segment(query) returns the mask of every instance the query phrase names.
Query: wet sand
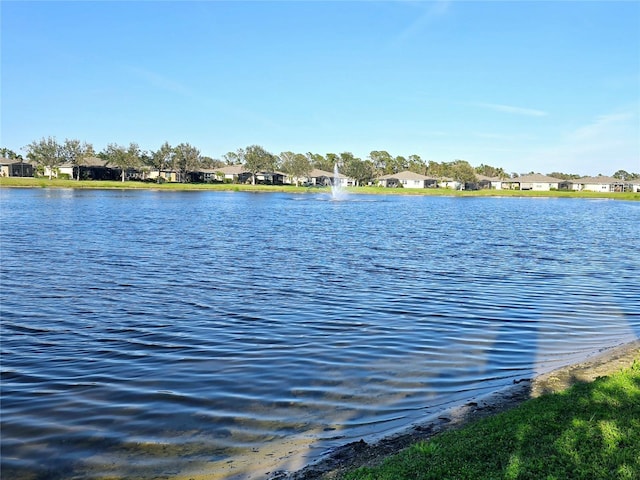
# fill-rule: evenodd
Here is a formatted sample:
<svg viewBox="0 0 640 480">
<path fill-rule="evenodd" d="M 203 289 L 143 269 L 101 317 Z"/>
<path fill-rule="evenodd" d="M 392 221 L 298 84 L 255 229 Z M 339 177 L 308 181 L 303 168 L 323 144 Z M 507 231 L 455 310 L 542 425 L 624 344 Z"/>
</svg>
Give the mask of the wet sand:
<svg viewBox="0 0 640 480">
<path fill-rule="evenodd" d="M 523 379 L 503 390 L 456 408 L 445 411 L 418 424 L 414 424 L 406 431 L 371 444 L 367 443 L 362 440 L 339 447 L 322 459 L 295 472 L 269 472 L 265 477 L 270 480 L 324 480 L 335 479 L 344 471 L 362 466 L 371 466 L 380 463 L 384 458 L 401 450 L 420 440 L 426 440 L 444 431 L 459 428 L 472 421 L 510 409 L 528 399 L 537 397 L 543 394 L 561 391 L 578 382 L 588 382 L 631 366 L 635 358 L 640 360 L 640 339 L 634 342 L 602 350 L 586 358 L 582 362 L 564 367 L 538 376 L 531 379 Z"/>
</svg>

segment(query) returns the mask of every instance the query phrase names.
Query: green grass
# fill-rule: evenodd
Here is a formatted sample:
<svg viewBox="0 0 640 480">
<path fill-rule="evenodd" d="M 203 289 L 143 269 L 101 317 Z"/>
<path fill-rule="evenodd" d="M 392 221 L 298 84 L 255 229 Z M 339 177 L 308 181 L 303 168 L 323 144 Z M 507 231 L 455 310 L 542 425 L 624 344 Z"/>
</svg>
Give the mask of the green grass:
<svg viewBox="0 0 640 480">
<path fill-rule="evenodd" d="M 353 193 L 371 194 L 390 194 L 413 195 L 447 196 L 470 197 L 493 197 L 497 196 L 504 197 L 545 197 L 568 198 L 606 198 L 624 200 L 635 200 L 640 201 L 640 193 L 629 192 L 619 193 L 607 193 L 580 191 L 530 191 L 508 190 L 493 190 L 489 189 L 473 191 L 469 190 L 465 191 L 460 191 L 443 188 L 415 189 L 372 187 L 360 187 L 346 190 Z"/>
<path fill-rule="evenodd" d="M 313 188 L 284 185 L 280 186 L 236 184 L 220 184 L 166 183 L 161 184 L 132 181 L 83 181 L 56 179 L 24 177 L 5 177 L 0 179 L 0 187 L 25 187 L 95 189 L 144 189 L 167 190 L 200 190 L 223 191 L 278 192 L 305 193 L 330 193 L 330 188 Z M 443 188 L 431 189 L 414 189 L 371 187 L 352 187 L 345 190 L 350 194 L 395 195 L 448 196 L 474 197 L 485 196 L 524 197 L 594 198 L 606 198 L 622 200 L 633 200 L 640 201 L 640 193 L 612 193 L 560 191 L 539 192 L 535 191 L 499 190 L 460 191 Z"/>
<path fill-rule="evenodd" d="M 274 192 L 279 191 L 305 193 L 311 191 L 317 192 L 324 190 L 316 188 L 298 187 L 286 185 L 282 186 L 239 184 L 225 184 L 219 183 L 215 184 L 193 183 L 160 183 L 133 181 L 107 181 L 51 179 L 40 177 L 36 178 L 28 177 L 6 177 L 0 179 L 0 187 L 31 187 L 54 188 L 95 189 L 131 189 L 178 190 L 244 191 L 265 192 Z"/>
<path fill-rule="evenodd" d="M 640 363 L 636 360 L 631 368 L 589 383 L 580 383 L 562 393 L 548 394 L 528 401 L 516 408 L 472 424 L 460 430 L 443 433 L 426 442 L 421 442 L 386 460 L 379 467 L 358 469 L 345 475 L 344 480 L 402 479 L 547 479 L 640 479 Z"/>
</svg>

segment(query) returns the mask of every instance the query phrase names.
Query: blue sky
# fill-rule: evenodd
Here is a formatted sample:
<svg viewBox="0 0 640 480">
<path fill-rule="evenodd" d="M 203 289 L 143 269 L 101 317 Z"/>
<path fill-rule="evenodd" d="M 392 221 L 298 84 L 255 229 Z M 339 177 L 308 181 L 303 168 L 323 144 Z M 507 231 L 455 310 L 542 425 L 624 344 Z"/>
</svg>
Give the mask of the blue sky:
<svg viewBox="0 0 640 480">
<path fill-rule="evenodd" d="M 276 154 L 286 150 L 303 153 L 351 152 L 364 159 L 373 150 L 443 162 L 464 159 L 476 166 L 482 163 L 502 167 L 509 172 L 561 172 L 589 175 L 614 173 L 619 168 L 640 173 L 640 1 L 472 1 L 445 1 L 129 2 L 2 2 L 1 145 L 17 151 L 40 137 L 75 138 L 93 143 L 98 151 L 110 143 L 136 142 L 144 149 L 155 150 L 164 142 L 188 142 L 213 158 L 255 143 Z"/>
</svg>

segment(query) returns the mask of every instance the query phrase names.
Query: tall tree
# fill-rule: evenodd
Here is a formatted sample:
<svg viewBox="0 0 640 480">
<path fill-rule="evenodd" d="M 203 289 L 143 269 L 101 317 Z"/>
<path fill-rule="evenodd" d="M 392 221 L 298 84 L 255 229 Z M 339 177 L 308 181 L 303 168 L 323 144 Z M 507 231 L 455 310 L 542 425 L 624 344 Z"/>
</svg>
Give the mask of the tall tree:
<svg viewBox="0 0 640 480">
<path fill-rule="evenodd" d="M 631 178 L 631 176 L 627 171 L 620 169 L 615 172 L 612 176 L 612 177 L 623 181 L 627 180 Z"/>
<path fill-rule="evenodd" d="M 337 163 L 339 168 L 339 172 L 349 177 L 355 178 L 349 173 L 354 170 L 355 163 L 359 160 L 350 152 L 342 152 L 338 157 Z"/>
<path fill-rule="evenodd" d="M 229 152 L 223 155 L 223 159 L 227 165 L 241 165 L 244 160 L 244 149 L 240 149 L 235 152 Z"/>
<path fill-rule="evenodd" d="M 54 137 L 43 138 L 38 141 L 34 141 L 25 147 L 27 154 L 27 158 L 41 166 L 45 167 L 49 169 L 49 179 L 52 178 L 54 169 L 61 165 L 63 161 L 62 150 L 61 146 Z"/>
<path fill-rule="evenodd" d="M 275 156 L 267 151 L 262 147 L 258 145 L 252 145 L 245 148 L 244 161 L 244 165 L 248 172 L 252 173 L 252 184 L 256 184 L 256 176 L 258 172 L 265 171 L 272 171 L 275 163 Z"/>
<path fill-rule="evenodd" d="M 356 187 L 372 181 L 375 176 L 375 169 L 372 162 L 369 160 L 363 160 L 352 156 L 344 158 L 343 173 L 349 177 L 354 178 Z"/>
<path fill-rule="evenodd" d="M 325 161 L 324 165 L 321 169 L 329 172 L 333 172 L 335 165 L 341 166 L 341 163 L 340 156 L 334 153 L 327 153 L 325 156 Z"/>
<path fill-rule="evenodd" d="M 208 156 L 201 156 L 201 166 L 204 168 L 214 169 L 218 168 L 223 167 L 225 166 L 225 162 L 221 161 L 220 159 L 216 159 Z"/>
<path fill-rule="evenodd" d="M 564 180 L 568 180 L 577 179 L 581 177 L 580 175 L 576 174 L 570 174 L 559 172 L 552 172 L 547 174 L 547 176 Z"/>
<path fill-rule="evenodd" d="M 409 164 L 406 158 L 402 156 L 396 156 L 393 160 L 393 166 L 394 172 L 392 173 L 397 173 L 399 172 L 408 170 Z"/>
<path fill-rule="evenodd" d="M 333 164 L 330 166 L 328 166 L 329 162 L 327 160 L 323 155 L 315 153 L 309 152 L 306 155 L 312 167 L 318 169 L 326 171 L 333 171 Z"/>
<path fill-rule="evenodd" d="M 426 174 L 427 166 L 419 155 L 414 154 L 409 156 L 407 162 L 408 170 L 413 172 L 425 175 Z"/>
<path fill-rule="evenodd" d="M 483 175 L 487 177 L 491 177 L 495 178 L 504 179 L 508 178 L 509 176 L 502 167 L 495 167 L 488 165 L 482 164 L 475 168 L 475 172 L 480 175 Z"/>
<path fill-rule="evenodd" d="M 196 171 L 201 167 L 201 158 L 200 151 L 196 148 L 187 143 L 182 143 L 175 147 L 175 165 L 180 174 L 180 182 L 187 182 L 190 180 L 189 173 Z"/>
<path fill-rule="evenodd" d="M 76 180 L 80 180 L 80 168 L 86 158 L 95 155 L 94 150 L 92 145 L 86 142 L 80 142 L 80 140 L 74 139 L 65 139 L 65 140 L 61 147 L 61 155 L 63 159 L 63 163 L 70 163 L 77 172 L 77 176 Z"/>
<path fill-rule="evenodd" d="M 282 152 L 279 157 L 280 159 L 280 167 L 284 172 L 288 174 L 293 178 L 295 178 L 296 186 L 298 186 L 300 178 L 308 177 L 312 169 L 312 167 L 308 157 L 302 154 L 296 154 L 292 152 Z"/>
<path fill-rule="evenodd" d="M 164 142 L 159 149 L 151 153 L 150 160 L 151 166 L 158 171 L 157 183 L 162 182 L 161 177 L 162 172 L 171 169 L 175 152 L 174 150 L 168 142 Z"/>
<path fill-rule="evenodd" d="M 378 172 L 382 175 L 397 173 L 394 168 L 394 160 L 392 156 L 386 151 L 371 151 L 369 155 L 370 160 Z"/>
<path fill-rule="evenodd" d="M 463 186 L 465 183 L 469 183 L 476 182 L 477 180 L 476 174 L 474 169 L 467 161 L 463 160 L 456 160 L 449 163 L 447 166 L 449 170 L 449 175 Z"/>
<path fill-rule="evenodd" d="M 345 166 L 348 162 L 352 162 L 357 159 L 356 158 L 351 152 L 341 152 L 339 156 L 339 162 L 338 160 L 339 165 Z"/>
<path fill-rule="evenodd" d="M 295 153 L 290 151 L 285 151 L 280 153 L 280 154 L 276 156 L 276 170 L 280 170 L 286 173 L 289 173 L 288 169 L 290 168 L 293 162 L 294 156 L 295 158 Z"/>
<path fill-rule="evenodd" d="M 140 160 L 140 149 L 136 143 L 130 143 L 129 147 L 126 147 L 115 144 L 108 144 L 102 155 L 108 162 L 108 163 L 121 169 L 121 179 L 124 183 L 127 170 L 139 166 Z"/>
<path fill-rule="evenodd" d="M 0 149 L 0 157 L 9 159 L 22 161 L 23 159 L 21 155 L 15 153 L 14 151 L 4 147 Z"/>
</svg>

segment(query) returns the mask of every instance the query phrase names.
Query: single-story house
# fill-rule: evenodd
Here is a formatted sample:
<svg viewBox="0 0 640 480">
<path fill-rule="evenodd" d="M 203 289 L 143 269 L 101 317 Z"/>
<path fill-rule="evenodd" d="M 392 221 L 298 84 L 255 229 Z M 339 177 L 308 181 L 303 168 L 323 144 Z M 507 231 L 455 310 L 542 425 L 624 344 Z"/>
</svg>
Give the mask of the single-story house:
<svg viewBox="0 0 640 480">
<path fill-rule="evenodd" d="M 251 183 L 253 174 L 242 165 L 227 165 L 227 166 L 211 169 L 201 170 L 204 174 L 205 181 L 212 181 L 214 178 L 218 181 L 224 181 L 236 183 Z M 275 171 L 262 171 L 256 173 L 256 183 L 270 184 L 275 185 L 283 185 L 287 174 Z"/>
<path fill-rule="evenodd" d="M 563 189 L 567 189 L 569 185 L 569 182 L 564 180 L 540 174 L 529 174 L 510 179 L 504 180 L 502 183 L 502 188 L 520 190 L 545 191 Z"/>
<path fill-rule="evenodd" d="M 403 187 L 404 188 L 437 188 L 437 179 L 413 172 L 409 171 L 403 171 L 398 173 L 383 175 L 377 179 L 379 185 L 389 188 Z"/>
<path fill-rule="evenodd" d="M 217 179 L 221 181 L 225 181 L 235 183 L 244 183 L 248 180 L 250 181 L 251 177 L 251 173 L 247 171 L 243 165 L 229 165 L 215 169 Z"/>
<path fill-rule="evenodd" d="M 461 189 L 461 183 L 453 179 L 444 177 L 438 180 L 438 187 L 443 188 L 455 189 L 456 190 Z"/>
<path fill-rule="evenodd" d="M 283 185 L 285 179 L 287 175 L 284 173 L 276 171 L 272 172 L 263 171 L 256 174 L 256 183 L 268 184 L 273 185 Z"/>
<path fill-rule="evenodd" d="M 12 159 L 4 158 L 0 158 L 0 176 L 7 177 L 33 177 L 33 171 L 34 169 L 32 164 L 21 160 Z"/>
<path fill-rule="evenodd" d="M 334 173 L 318 169 L 313 169 L 306 178 L 306 183 L 317 186 L 332 186 L 337 179 L 338 186 L 343 187 L 353 186 L 355 184 L 354 180 L 339 172 L 336 177 Z"/>
<path fill-rule="evenodd" d="M 108 166 L 108 162 L 98 157 L 87 157 L 80 162 L 77 166 L 69 163 L 63 164 L 58 167 L 53 169 L 52 176 L 57 178 L 61 175 L 68 175 L 69 178 L 74 179 L 78 178 L 78 168 L 81 180 L 115 180 L 120 179 L 121 171 L 119 168 L 113 168 Z M 49 177 L 50 167 L 44 166 L 44 175 Z"/>
<path fill-rule="evenodd" d="M 490 177 L 478 174 L 476 176 L 478 180 L 477 183 L 477 187 L 480 189 L 490 189 L 501 190 L 502 188 L 503 180 L 498 177 Z"/>
<path fill-rule="evenodd" d="M 179 177 L 179 173 L 174 170 L 163 170 L 159 171 L 156 169 L 151 169 L 147 172 L 146 177 L 147 179 L 156 180 L 156 182 L 159 176 L 163 181 L 168 182 L 177 182 Z"/>
<path fill-rule="evenodd" d="M 571 189 L 578 191 L 609 192 L 621 192 L 625 191 L 626 182 L 612 177 L 604 176 L 599 176 L 595 177 L 585 177 L 577 179 L 571 181 Z"/>
<path fill-rule="evenodd" d="M 332 186 L 334 173 L 318 169 L 314 169 L 307 175 L 307 183 L 317 186 Z"/>
</svg>

